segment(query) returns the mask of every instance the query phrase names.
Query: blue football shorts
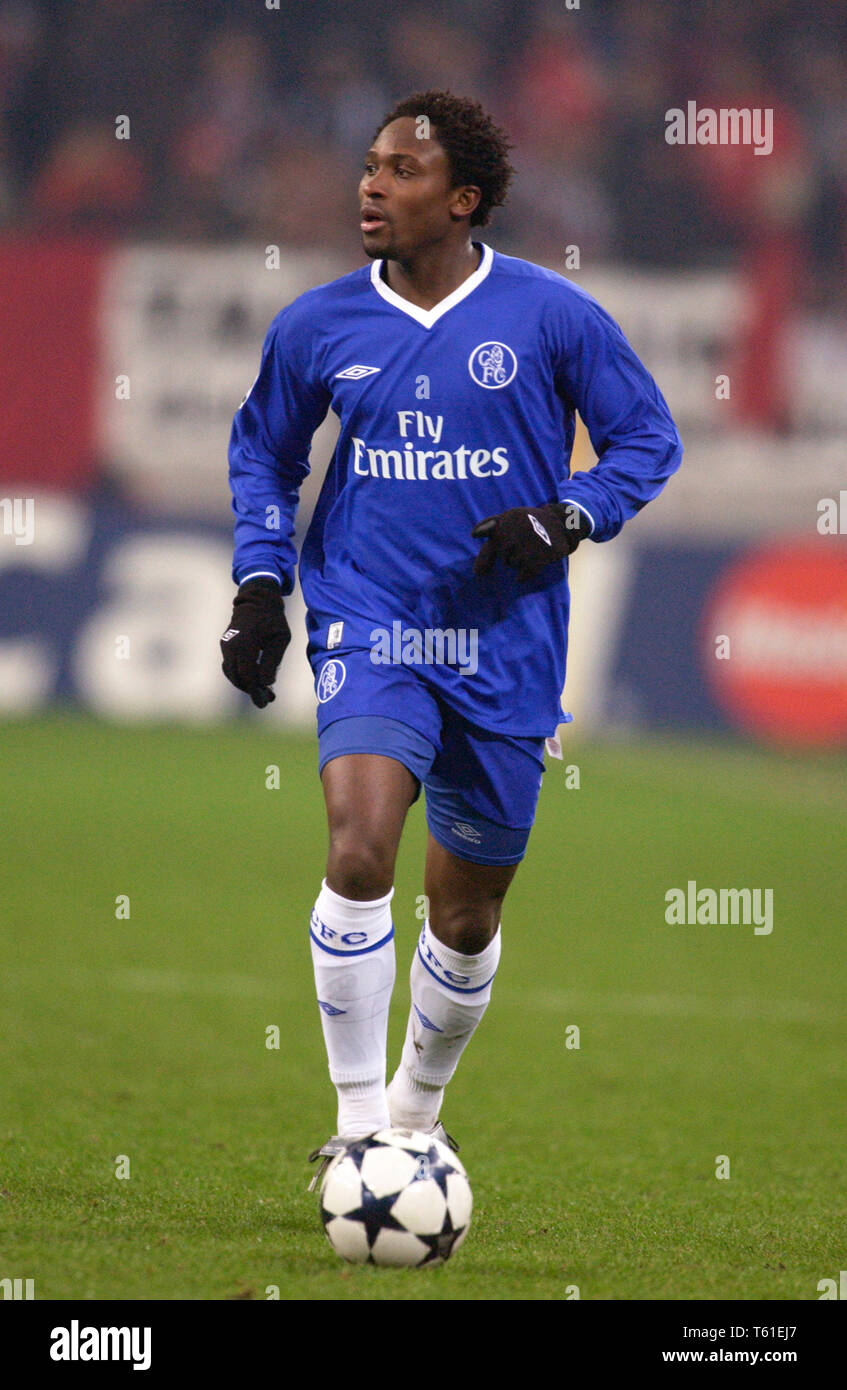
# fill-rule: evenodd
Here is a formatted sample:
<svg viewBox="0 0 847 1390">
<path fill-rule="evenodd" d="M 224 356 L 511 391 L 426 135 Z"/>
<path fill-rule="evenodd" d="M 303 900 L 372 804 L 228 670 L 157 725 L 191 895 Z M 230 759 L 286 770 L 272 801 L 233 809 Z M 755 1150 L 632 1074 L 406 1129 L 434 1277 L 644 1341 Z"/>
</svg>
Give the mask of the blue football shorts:
<svg viewBox="0 0 847 1390">
<path fill-rule="evenodd" d="M 425 789 L 427 823 L 432 836 L 443 846 L 461 859 L 488 865 L 515 865 L 523 858 L 534 819 L 544 768 L 544 738 L 507 735 L 482 729 L 448 706 L 412 665 L 373 663 L 369 649 L 356 648 L 337 655 L 325 650 L 309 650 L 318 700 L 319 771 L 333 758 L 354 753 L 380 754 L 401 761 Z"/>
</svg>

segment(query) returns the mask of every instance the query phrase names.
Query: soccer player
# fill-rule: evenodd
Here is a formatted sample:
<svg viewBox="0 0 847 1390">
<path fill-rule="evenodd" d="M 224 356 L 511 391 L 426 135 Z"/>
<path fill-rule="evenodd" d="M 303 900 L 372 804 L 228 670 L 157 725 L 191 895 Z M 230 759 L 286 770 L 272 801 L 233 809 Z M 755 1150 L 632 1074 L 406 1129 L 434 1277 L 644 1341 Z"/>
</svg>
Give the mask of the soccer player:
<svg viewBox="0 0 847 1390">
<path fill-rule="evenodd" d="M 316 679 L 319 764 L 329 828 L 328 862 L 309 925 L 315 982 L 331 1078 L 337 1090 L 337 1132 L 311 1156 L 327 1161 L 349 1141 L 393 1124 L 447 1137 L 440 1120 L 443 1093 L 489 1002 L 500 955 L 501 905 L 526 849 L 544 769 L 545 738 L 561 723 L 569 606 L 568 558 L 582 541 L 606 542 L 659 491 L 681 461 L 681 442 L 663 397 L 613 320 L 588 294 L 551 270 L 496 252 L 473 237 L 505 197 L 512 175 L 505 136 L 478 104 L 440 91 L 406 99 L 385 118 L 365 158 L 359 192 L 363 249 L 371 264 L 301 295 L 275 318 L 265 340 L 258 377 L 234 418 L 229 455 L 235 522 L 234 611 L 221 643 L 224 673 L 261 708 L 273 699 L 274 676 L 290 639 L 283 599 L 293 589 L 295 510 L 314 432 L 332 407 L 341 421 L 338 440 L 300 556 L 299 575 L 307 608 L 308 654 Z M 392 899 L 395 860 L 407 811 L 425 787 L 428 837 L 424 884 L 428 910 L 411 965 L 411 1007 L 401 1062 L 386 1090 L 386 1033 L 395 969 Z M 568 474 L 578 409 L 599 459 L 590 471 Z"/>
</svg>

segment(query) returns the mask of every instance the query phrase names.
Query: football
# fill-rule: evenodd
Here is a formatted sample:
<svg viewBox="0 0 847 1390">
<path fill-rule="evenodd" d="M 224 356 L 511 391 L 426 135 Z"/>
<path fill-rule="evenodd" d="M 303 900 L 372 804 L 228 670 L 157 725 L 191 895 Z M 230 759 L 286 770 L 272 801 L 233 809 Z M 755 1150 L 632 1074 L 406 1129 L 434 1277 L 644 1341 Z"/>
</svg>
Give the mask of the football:
<svg viewBox="0 0 847 1390">
<path fill-rule="evenodd" d="M 394 1128 L 384 1130 L 354 1143 L 331 1161 L 321 1187 L 321 1215 L 326 1234 L 336 1253 L 349 1262 L 399 1267 L 430 1267 L 445 1262 L 464 1240 L 470 1225 L 472 1206 L 471 1188 L 462 1162 L 444 1143 L 425 1133 Z"/>
</svg>

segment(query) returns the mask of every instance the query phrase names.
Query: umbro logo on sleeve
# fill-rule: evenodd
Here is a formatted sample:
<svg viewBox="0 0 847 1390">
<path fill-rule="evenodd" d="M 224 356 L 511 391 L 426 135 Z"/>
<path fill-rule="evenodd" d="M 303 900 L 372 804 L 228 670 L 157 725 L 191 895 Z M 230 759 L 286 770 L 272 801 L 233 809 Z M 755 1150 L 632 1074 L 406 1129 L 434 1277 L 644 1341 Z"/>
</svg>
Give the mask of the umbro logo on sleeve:
<svg viewBox="0 0 847 1390">
<path fill-rule="evenodd" d="M 382 368 L 357 364 L 351 366 L 346 369 L 335 374 L 337 378 L 357 380 L 369 375 L 378 373 Z"/>
</svg>

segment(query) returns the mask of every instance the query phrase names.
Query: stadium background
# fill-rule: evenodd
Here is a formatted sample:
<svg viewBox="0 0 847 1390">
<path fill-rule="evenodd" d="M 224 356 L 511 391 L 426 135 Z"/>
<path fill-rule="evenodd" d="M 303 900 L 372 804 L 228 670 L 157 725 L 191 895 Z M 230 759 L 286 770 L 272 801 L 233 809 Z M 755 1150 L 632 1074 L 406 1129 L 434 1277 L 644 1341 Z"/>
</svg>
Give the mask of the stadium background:
<svg viewBox="0 0 847 1390">
<path fill-rule="evenodd" d="M 148 1024 L 153 1056 L 192 1055 L 172 1101 L 192 1090 L 213 1029 L 240 1028 L 245 999 L 273 1023 L 275 998 L 302 1024 L 300 1108 L 286 1133 L 292 1167 L 327 1126 L 328 1107 L 300 935 L 322 865 L 320 802 L 310 738 L 314 701 L 303 641 L 291 644 L 271 708 L 259 715 L 221 678 L 217 644 L 232 598 L 226 444 L 232 413 L 254 376 L 263 333 L 277 309 L 302 290 L 361 264 L 354 189 L 364 143 L 395 99 L 433 85 L 479 98 L 513 135 L 516 187 L 482 239 L 560 270 L 596 295 L 620 323 L 664 390 L 687 447 L 681 473 L 612 546 L 583 546 L 573 563 L 574 615 L 564 762 L 582 770 L 579 806 L 549 776 L 534 851 L 514 900 L 538 932 L 513 950 L 537 1001 L 548 940 L 561 1007 L 595 1007 L 613 1033 L 641 1017 L 664 1058 L 670 1018 L 695 1075 L 677 1081 L 707 1098 L 716 1041 L 773 1101 L 758 1117 L 773 1146 L 788 1140 L 799 1094 L 825 1170 L 835 1161 L 818 1088 L 844 1086 L 834 1049 L 845 960 L 835 930 L 845 904 L 843 750 L 847 737 L 847 296 L 847 13 L 831 3 L 616 0 L 578 6 L 503 0 L 416 5 L 157 0 L 0 0 L 0 711 L 12 853 L 6 878 L 8 1021 L 20 1053 L 21 1112 L 41 1135 L 45 1191 L 56 1161 L 47 1094 L 75 1136 L 74 1201 L 84 1204 L 118 1138 L 106 1095 L 157 1095 L 135 1040 Z M 781 886 L 781 915 L 772 940 L 663 927 L 663 891 L 677 882 Z M 37 1275 L 49 1289 L 92 1296 L 224 1296 L 242 1277 L 237 1259 L 218 1283 L 139 1271 L 125 1277 L 69 1235 L 66 1256 Z M 671 1279 L 672 1255 L 639 1280 L 594 1269 L 594 1297 L 814 1296 L 815 1259 L 794 1284 L 775 1253 L 767 1274 Z M 664 112 L 687 105 L 772 108 L 775 148 L 668 146 Z M 68 1215 L 34 1194 L 16 1237 L 35 1262 Z M 303 535 L 332 446 L 331 421 L 317 435 L 297 526 Z M 422 831 L 415 822 L 397 883 L 412 938 Z M 775 1038 L 788 1026 L 801 1034 L 783 1063 L 797 1090 L 772 1094 Z M 576 842 L 581 882 L 596 880 L 561 945 Z M 648 1055 L 616 1079 L 635 1097 L 659 1085 Z M 287 1295 L 351 1296 L 301 1267 Z M 491 1035 L 517 1085 L 520 1028 Z M 140 930 L 118 937 L 114 901 L 128 892 Z M 265 1077 L 252 1099 L 258 1132 L 280 1084 Z M 21 1118 L 4 1135 L 12 1167 L 32 1142 Z M 247 1041 L 218 1061 L 229 1077 L 249 1069 Z M 513 1289 L 564 1297 L 536 1271 Z M 280 952 L 299 990 L 261 993 L 281 972 Z M 484 1093 L 482 1055 L 469 1063 L 466 1095 Z M 648 1141 L 678 1122 L 645 1110 Z M 667 852 L 666 872 L 648 887 L 644 865 Z M 266 788 L 265 769 L 281 766 L 281 790 Z M 739 1086 L 729 1112 L 754 1112 Z M 256 874 L 245 900 L 236 863 Z M 598 1233 L 584 1232 L 590 1266 Z M 583 432 L 576 462 L 592 460 Z M 588 942 L 600 914 L 605 938 Z"/>
</svg>

